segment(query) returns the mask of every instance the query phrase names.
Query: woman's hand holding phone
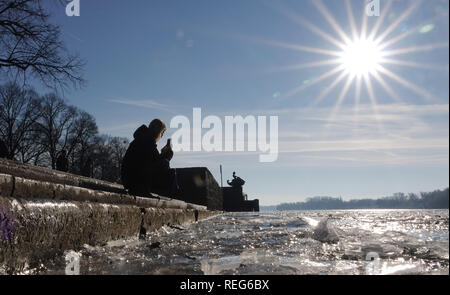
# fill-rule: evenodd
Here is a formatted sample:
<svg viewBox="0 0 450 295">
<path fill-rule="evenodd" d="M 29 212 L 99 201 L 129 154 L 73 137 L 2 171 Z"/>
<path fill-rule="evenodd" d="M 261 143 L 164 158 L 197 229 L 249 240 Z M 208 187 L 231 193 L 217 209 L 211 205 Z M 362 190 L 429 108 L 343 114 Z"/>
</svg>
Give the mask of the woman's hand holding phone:
<svg viewBox="0 0 450 295">
<path fill-rule="evenodd" d="M 161 153 L 163 157 L 170 161 L 172 158 L 174 153 L 173 152 L 171 145 L 171 141 L 170 137 L 167 141 L 167 144 L 162 148 Z"/>
</svg>

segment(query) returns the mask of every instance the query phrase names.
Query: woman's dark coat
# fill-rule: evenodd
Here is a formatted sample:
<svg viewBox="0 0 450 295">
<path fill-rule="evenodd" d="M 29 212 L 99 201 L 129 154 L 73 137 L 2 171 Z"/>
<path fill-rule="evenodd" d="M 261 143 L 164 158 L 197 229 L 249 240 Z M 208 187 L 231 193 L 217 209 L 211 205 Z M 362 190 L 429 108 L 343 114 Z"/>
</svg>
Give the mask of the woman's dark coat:
<svg viewBox="0 0 450 295">
<path fill-rule="evenodd" d="M 169 161 L 162 156 L 157 149 L 157 146 L 154 139 L 149 134 L 149 130 L 147 126 L 143 125 L 133 133 L 134 139 L 130 144 L 126 153 L 123 159 L 121 174 L 124 187 L 128 189 L 131 194 L 141 196 L 149 196 L 150 192 L 155 191 L 155 189 L 165 185 L 161 181 L 170 171 Z"/>
</svg>

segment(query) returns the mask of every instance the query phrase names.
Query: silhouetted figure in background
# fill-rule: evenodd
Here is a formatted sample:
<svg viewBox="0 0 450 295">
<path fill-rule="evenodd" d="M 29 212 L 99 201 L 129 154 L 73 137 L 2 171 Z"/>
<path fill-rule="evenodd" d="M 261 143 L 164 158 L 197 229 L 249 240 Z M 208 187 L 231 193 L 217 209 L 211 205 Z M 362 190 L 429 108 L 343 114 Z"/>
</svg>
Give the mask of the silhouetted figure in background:
<svg viewBox="0 0 450 295">
<path fill-rule="evenodd" d="M 93 161 L 91 157 L 88 157 L 88 158 L 84 164 L 81 172 L 82 176 L 88 177 L 92 177 L 93 163 Z"/>
<path fill-rule="evenodd" d="M 0 138 L 0 158 L 7 158 L 8 154 L 8 151 L 6 146 L 4 142 Z"/>
<path fill-rule="evenodd" d="M 140 196 L 151 197 L 151 192 L 162 195 L 178 196 L 179 191 L 176 179 L 176 174 L 174 169 L 170 169 L 169 163 L 173 156 L 173 152 L 169 142 L 159 153 L 157 147 L 157 143 L 162 137 L 167 128 L 165 123 L 159 119 L 155 119 L 150 123 L 149 127 L 143 125 L 136 130 L 133 135 L 134 139 L 130 144 L 123 159 L 121 175 L 123 184 L 130 194 Z"/>
<path fill-rule="evenodd" d="M 233 172 L 233 180 L 231 181 L 227 180 L 228 185 L 229 185 L 233 187 L 242 187 L 245 183 L 245 181 L 241 178 L 236 176 L 236 172 Z"/>
<path fill-rule="evenodd" d="M 66 150 L 63 149 L 57 159 L 56 164 L 56 169 L 60 171 L 67 172 L 68 172 L 69 168 L 69 163 Z"/>
</svg>

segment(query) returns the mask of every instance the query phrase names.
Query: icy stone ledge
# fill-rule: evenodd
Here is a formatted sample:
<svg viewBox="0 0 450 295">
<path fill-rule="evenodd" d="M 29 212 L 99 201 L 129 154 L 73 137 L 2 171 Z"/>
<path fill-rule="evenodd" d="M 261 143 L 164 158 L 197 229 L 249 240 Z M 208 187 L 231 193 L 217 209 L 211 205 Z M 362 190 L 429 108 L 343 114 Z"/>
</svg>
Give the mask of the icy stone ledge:
<svg viewBox="0 0 450 295">
<path fill-rule="evenodd" d="M 223 213 L 219 211 L 208 211 L 206 207 L 155 195 L 155 198 L 143 198 L 127 195 L 119 185 L 71 175 L 0 159 L 0 273 L 19 273 L 26 267 L 35 268 L 67 250 L 77 250 L 86 245 L 94 246 L 103 245 L 110 241 L 132 238 L 145 238 L 146 234 L 165 226 L 179 226 Z"/>
</svg>

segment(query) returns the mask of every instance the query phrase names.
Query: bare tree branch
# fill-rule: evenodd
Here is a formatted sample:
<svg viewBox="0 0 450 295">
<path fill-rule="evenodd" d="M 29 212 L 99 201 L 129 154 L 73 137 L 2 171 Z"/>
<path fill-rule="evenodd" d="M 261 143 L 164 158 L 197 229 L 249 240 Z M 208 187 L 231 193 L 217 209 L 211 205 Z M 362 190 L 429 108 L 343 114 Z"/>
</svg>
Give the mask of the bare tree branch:
<svg viewBox="0 0 450 295">
<path fill-rule="evenodd" d="M 9 83 L 0 87 L 0 136 L 4 141 L 8 150 L 8 158 L 13 159 L 16 157 L 21 149 L 25 149 L 25 139 L 32 130 L 34 125 L 39 117 L 39 100 L 38 96 L 34 90 L 20 87 L 14 83 Z"/>
<path fill-rule="evenodd" d="M 67 89 L 71 83 L 73 87 L 82 86 L 85 82 L 81 74 L 83 68 L 85 64 L 83 60 L 77 55 L 69 53 L 60 39 L 60 31 L 59 27 L 48 22 L 49 16 L 42 7 L 41 0 L 0 0 L 0 74 L 10 77 L 17 76 L 21 76 L 25 81 L 27 76 L 39 79 L 44 85 L 53 89 Z"/>
</svg>

